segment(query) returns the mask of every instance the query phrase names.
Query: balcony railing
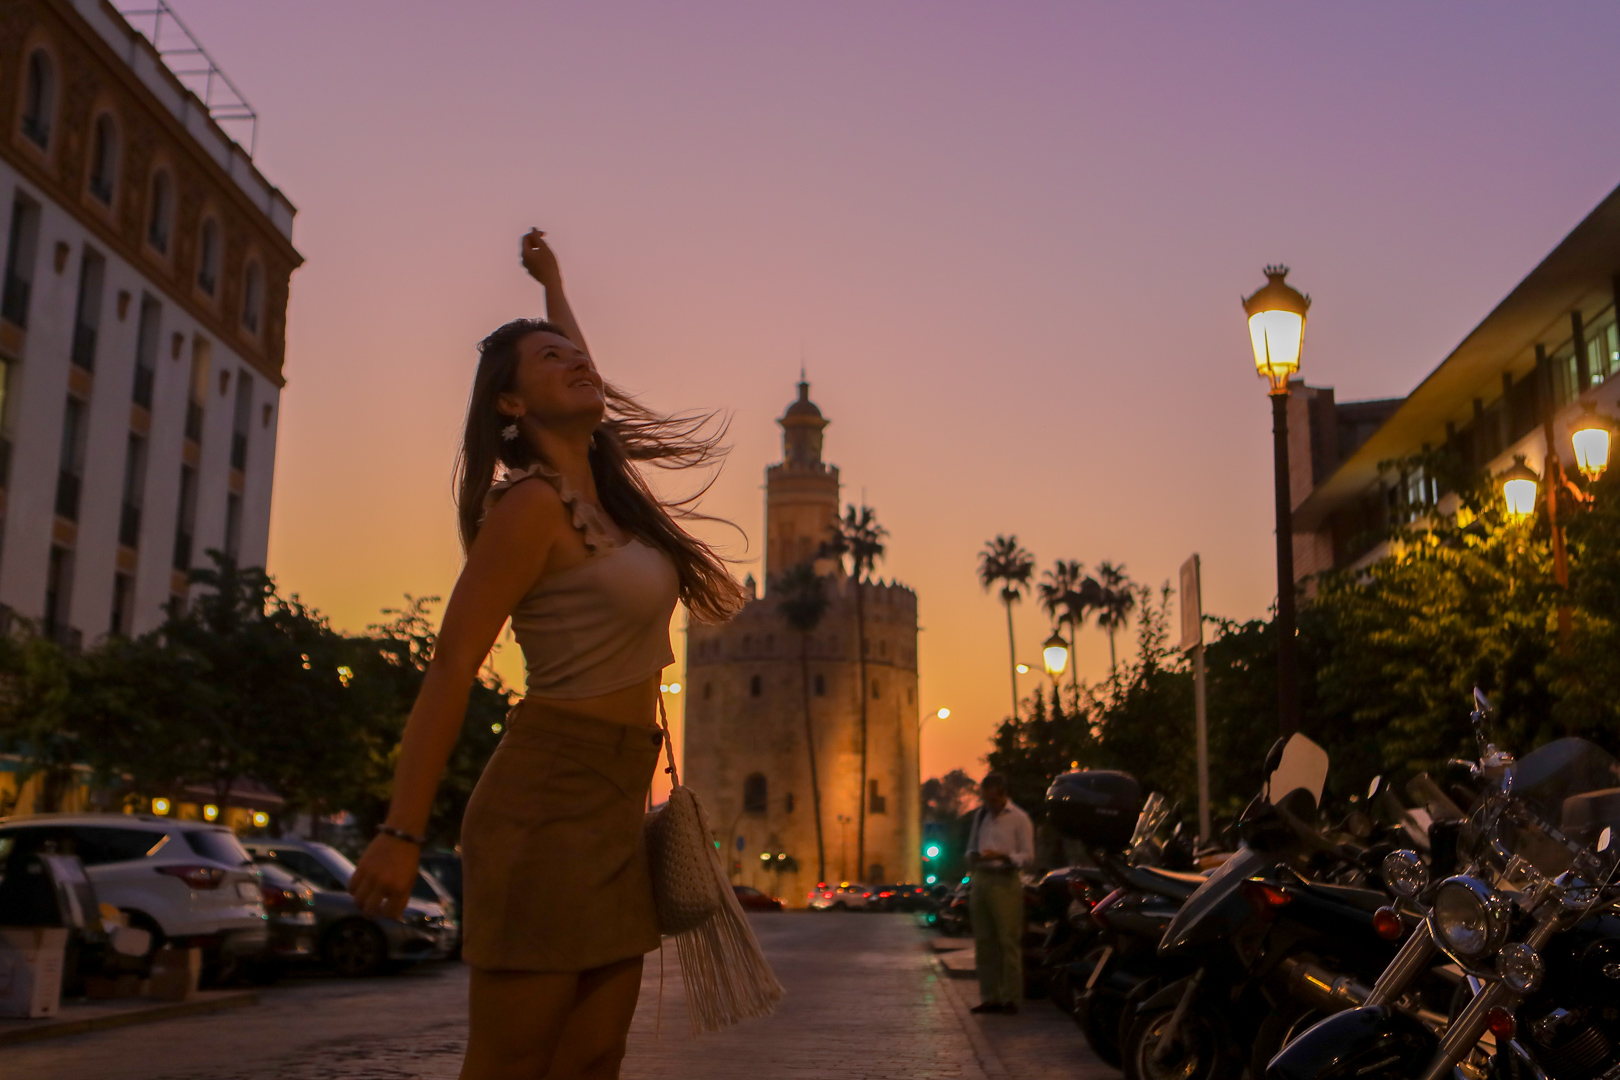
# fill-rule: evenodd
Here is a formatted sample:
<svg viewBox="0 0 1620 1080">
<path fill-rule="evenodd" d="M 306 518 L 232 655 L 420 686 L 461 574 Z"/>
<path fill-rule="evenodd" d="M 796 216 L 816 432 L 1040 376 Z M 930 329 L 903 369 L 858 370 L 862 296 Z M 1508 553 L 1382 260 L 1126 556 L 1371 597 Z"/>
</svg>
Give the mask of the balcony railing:
<svg viewBox="0 0 1620 1080">
<path fill-rule="evenodd" d="M 67 470 L 60 470 L 56 494 L 55 507 L 56 515 L 70 521 L 77 521 L 78 517 L 82 479 L 79 476 Z"/>
<path fill-rule="evenodd" d="M 139 548 L 139 543 L 142 514 L 141 508 L 126 502 L 122 505 L 120 518 L 119 541 L 122 546 L 130 548 Z"/>
<path fill-rule="evenodd" d="M 80 323 L 75 325 L 71 353 L 72 362 L 86 371 L 94 371 L 98 333 L 97 328 Z"/>
<path fill-rule="evenodd" d="M 191 532 L 177 530 L 175 541 L 173 557 L 173 568 L 182 571 L 188 571 L 191 567 L 193 537 Z"/>
<path fill-rule="evenodd" d="M 188 401 L 185 417 L 185 438 L 193 442 L 200 443 L 202 435 L 204 412 L 203 406 L 195 401 Z"/>
<path fill-rule="evenodd" d="M 26 329 L 28 320 L 31 292 L 31 283 L 13 274 L 6 274 L 3 291 L 0 295 L 0 315 L 18 327 Z"/>
<path fill-rule="evenodd" d="M 135 403 L 149 409 L 152 405 L 155 373 L 154 369 L 138 364 L 135 370 L 135 374 L 132 399 Z"/>
<path fill-rule="evenodd" d="M 231 468 L 240 471 L 245 470 L 248 440 L 246 433 L 234 432 L 232 438 L 230 460 Z"/>
</svg>

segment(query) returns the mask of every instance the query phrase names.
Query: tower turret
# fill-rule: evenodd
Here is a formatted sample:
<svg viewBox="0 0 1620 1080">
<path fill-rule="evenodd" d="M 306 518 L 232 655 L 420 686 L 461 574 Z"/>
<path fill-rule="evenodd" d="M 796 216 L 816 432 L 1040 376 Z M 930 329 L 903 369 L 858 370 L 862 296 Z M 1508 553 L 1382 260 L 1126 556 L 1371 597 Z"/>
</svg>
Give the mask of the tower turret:
<svg viewBox="0 0 1620 1080">
<path fill-rule="evenodd" d="M 766 469 L 766 589 L 791 566 L 816 559 L 817 551 L 838 519 L 839 505 L 839 470 L 822 461 L 823 431 L 829 422 L 809 397 L 809 383 L 800 378 L 797 397 L 778 421 L 783 430 L 783 461 Z"/>
</svg>

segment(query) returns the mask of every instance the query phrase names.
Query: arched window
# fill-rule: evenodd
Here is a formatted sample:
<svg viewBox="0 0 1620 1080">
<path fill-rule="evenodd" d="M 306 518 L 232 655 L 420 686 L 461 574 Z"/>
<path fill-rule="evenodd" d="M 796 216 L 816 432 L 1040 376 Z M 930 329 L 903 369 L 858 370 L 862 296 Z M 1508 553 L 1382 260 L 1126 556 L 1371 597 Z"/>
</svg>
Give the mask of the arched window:
<svg viewBox="0 0 1620 1080">
<path fill-rule="evenodd" d="M 745 812 L 762 814 L 766 812 L 768 803 L 768 787 L 766 777 L 760 773 L 755 773 L 748 776 L 744 781 L 743 803 Z"/>
<path fill-rule="evenodd" d="M 263 301 L 263 271 L 257 262 L 249 262 L 244 277 L 241 324 L 250 334 L 258 334 L 260 326 Z"/>
<path fill-rule="evenodd" d="M 110 114 L 103 113 L 98 117 L 94 128 L 89 189 L 93 196 L 105 205 L 112 205 L 118 158 L 118 145 L 116 124 Z"/>
<path fill-rule="evenodd" d="M 758 675 L 753 675 L 750 680 L 750 694 L 754 697 L 758 697 L 762 695 L 762 678 Z"/>
<path fill-rule="evenodd" d="M 147 240 L 151 247 L 162 254 L 168 254 L 172 227 L 173 207 L 172 186 L 168 172 L 160 170 L 153 175 L 149 194 Z"/>
<path fill-rule="evenodd" d="M 204 220 L 201 227 L 199 237 L 197 272 L 197 285 L 200 290 L 210 296 L 215 296 L 217 288 L 220 259 L 219 227 L 216 220 L 211 217 Z"/>
<path fill-rule="evenodd" d="M 41 149 L 48 149 L 53 119 L 55 88 L 54 71 L 49 57 L 43 49 L 35 49 L 28 58 L 22 127 L 23 134 Z"/>
<path fill-rule="evenodd" d="M 814 692 L 816 696 L 825 696 L 826 690 L 825 677 L 818 673 L 814 678 Z"/>
</svg>

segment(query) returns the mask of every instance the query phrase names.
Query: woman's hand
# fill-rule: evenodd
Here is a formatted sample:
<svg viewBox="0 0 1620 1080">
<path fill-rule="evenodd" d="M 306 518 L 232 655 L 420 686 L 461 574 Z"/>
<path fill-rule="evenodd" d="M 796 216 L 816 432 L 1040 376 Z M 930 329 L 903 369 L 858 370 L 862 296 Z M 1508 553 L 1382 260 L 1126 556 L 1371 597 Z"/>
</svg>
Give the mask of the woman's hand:
<svg viewBox="0 0 1620 1080">
<path fill-rule="evenodd" d="M 413 843 L 380 833 L 368 845 L 349 884 L 349 892 L 354 896 L 361 911 L 370 918 L 380 915 L 396 920 L 401 918 L 417 879 L 420 850 Z"/>
<path fill-rule="evenodd" d="M 560 270 L 556 257 L 544 239 L 545 233 L 537 228 L 533 228 L 521 239 L 520 250 L 521 260 L 527 272 L 536 280 L 549 289 L 559 286 L 561 282 Z"/>
</svg>

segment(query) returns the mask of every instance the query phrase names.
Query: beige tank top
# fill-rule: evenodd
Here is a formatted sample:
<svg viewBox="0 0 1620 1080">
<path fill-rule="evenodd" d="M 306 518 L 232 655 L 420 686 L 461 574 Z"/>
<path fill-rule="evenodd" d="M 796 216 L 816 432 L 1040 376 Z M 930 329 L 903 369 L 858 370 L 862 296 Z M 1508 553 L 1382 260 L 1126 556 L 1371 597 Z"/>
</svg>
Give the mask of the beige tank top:
<svg viewBox="0 0 1620 1080">
<path fill-rule="evenodd" d="M 519 603 L 511 616 L 513 630 L 526 660 L 528 698 L 581 699 L 613 692 L 651 679 L 674 661 L 667 629 L 678 597 L 678 576 L 667 554 L 635 538 L 621 544 L 614 541 L 599 510 L 581 498 L 556 470 L 543 463 L 510 472 L 493 485 L 484 502 L 485 513 L 513 485 L 532 476 L 544 479 L 558 491 L 589 552 L 585 562 L 541 578 Z"/>
</svg>

